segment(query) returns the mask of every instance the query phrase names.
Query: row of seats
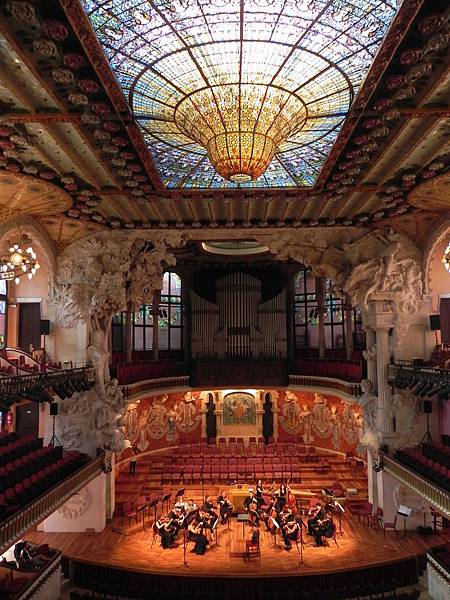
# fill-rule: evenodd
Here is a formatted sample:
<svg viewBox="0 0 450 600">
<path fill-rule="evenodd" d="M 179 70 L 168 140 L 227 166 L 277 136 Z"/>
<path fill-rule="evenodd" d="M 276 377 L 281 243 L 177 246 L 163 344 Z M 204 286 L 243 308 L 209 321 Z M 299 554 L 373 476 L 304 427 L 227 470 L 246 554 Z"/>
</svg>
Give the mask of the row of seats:
<svg viewBox="0 0 450 600">
<path fill-rule="evenodd" d="M 32 436 L 27 436 L 23 438 L 11 441 L 6 445 L 0 447 L 0 466 L 5 466 L 9 463 L 24 456 L 33 451 L 42 448 L 42 439 L 36 438 Z"/>
<path fill-rule="evenodd" d="M 422 449 L 423 455 L 428 458 L 432 459 L 442 465 L 450 469 L 450 448 L 440 443 L 423 445 Z"/>
<path fill-rule="evenodd" d="M 286 455 L 293 456 L 297 455 L 315 454 L 315 447 L 311 446 L 305 446 L 301 437 L 296 440 L 282 441 L 275 442 L 271 439 L 266 446 L 264 438 L 258 438 L 250 437 L 247 447 L 244 443 L 243 438 L 238 438 L 230 437 L 227 443 L 225 438 L 219 438 L 217 442 L 215 438 L 209 440 L 209 444 L 204 437 L 200 443 L 191 444 L 180 441 L 180 450 L 183 455 L 195 457 L 208 455 L 213 456 L 228 456 L 233 455 L 238 457 L 243 456 L 281 456 Z"/>
<path fill-rule="evenodd" d="M 423 456 L 421 448 L 408 448 L 396 451 L 395 458 L 399 461 L 438 485 L 448 491 L 450 491 L 450 469 L 424 456 Z"/>
<path fill-rule="evenodd" d="M 62 447 L 53 448 L 43 448 L 40 454 L 34 462 L 35 471 L 12 485 L 14 475 L 10 473 L 6 475 L 8 483 L 11 483 L 11 487 L 3 488 L 0 494 L 0 521 L 8 518 L 20 510 L 27 504 L 38 497 L 54 485 L 75 471 L 86 462 L 87 456 L 77 451 L 66 452 L 62 457 Z"/>
<path fill-rule="evenodd" d="M 2 493 L 9 487 L 11 487 L 52 463 L 62 458 L 63 450 L 60 446 L 56 447 L 51 446 L 40 448 L 33 450 L 21 457 L 9 462 L 4 466 L 0 466 L 0 493 Z"/>
</svg>

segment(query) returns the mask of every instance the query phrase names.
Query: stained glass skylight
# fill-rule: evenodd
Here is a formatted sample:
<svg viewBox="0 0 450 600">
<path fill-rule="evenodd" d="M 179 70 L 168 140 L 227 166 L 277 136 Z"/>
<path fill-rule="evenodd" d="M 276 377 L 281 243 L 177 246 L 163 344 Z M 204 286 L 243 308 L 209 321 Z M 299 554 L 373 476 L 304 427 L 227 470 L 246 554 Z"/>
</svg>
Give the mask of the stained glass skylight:
<svg viewBox="0 0 450 600">
<path fill-rule="evenodd" d="M 397 0 L 83 0 L 83 4 L 144 136 L 164 183 L 171 188 L 293 187 L 313 185 L 396 11 Z M 255 180 L 237 183 L 226 179 L 217 172 L 230 176 L 232 156 L 247 142 L 251 147 L 246 166 L 252 161 Z M 245 135 L 231 136 L 235 129 L 245 130 Z M 263 161 L 271 161 L 260 175 Z M 262 157 L 255 159 L 258 144 Z M 255 134 L 263 130 L 264 140 Z"/>
</svg>

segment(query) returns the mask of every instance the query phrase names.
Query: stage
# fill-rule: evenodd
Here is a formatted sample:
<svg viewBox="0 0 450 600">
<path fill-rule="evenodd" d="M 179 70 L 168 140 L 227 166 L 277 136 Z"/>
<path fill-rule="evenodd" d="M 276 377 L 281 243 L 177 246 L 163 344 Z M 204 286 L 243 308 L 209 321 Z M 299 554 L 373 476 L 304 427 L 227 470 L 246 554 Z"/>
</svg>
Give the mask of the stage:
<svg viewBox="0 0 450 600">
<path fill-rule="evenodd" d="M 190 552 L 193 543 L 187 544 L 186 559 L 187 567 L 183 563 L 183 549 L 182 538 L 177 548 L 162 550 L 158 536 L 152 546 L 151 518 L 146 524 L 147 530 L 141 530 L 131 535 L 121 535 L 113 530 L 113 525 L 121 527 L 119 522 L 108 525 L 102 533 L 48 533 L 36 532 L 28 533 L 26 538 L 36 543 L 47 543 L 78 563 L 100 567 L 119 569 L 146 574 L 191 577 L 238 578 L 270 578 L 316 576 L 375 568 L 423 555 L 428 549 L 450 541 L 448 535 L 441 534 L 423 537 L 414 532 L 408 532 L 408 537 L 404 538 L 400 530 L 397 535 L 390 530 L 385 537 L 380 529 L 371 529 L 347 512 L 342 521 L 342 535 L 337 533 L 337 547 L 331 538 L 327 547 L 314 547 L 312 537 L 304 536 L 303 565 L 295 544 L 290 551 L 285 551 L 279 535 L 277 540 L 279 547 L 275 546 L 272 534 L 266 531 L 261 523 L 261 560 L 253 559 L 249 562 L 243 561 L 243 526 L 233 518 L 230 529 L 223 525 L 218 526 L 217 544 L 213 539 L 205 555 L 198 556 Z M 244 525 L 245 538 L 249 539 L 251 527 Z"/>
</svg>

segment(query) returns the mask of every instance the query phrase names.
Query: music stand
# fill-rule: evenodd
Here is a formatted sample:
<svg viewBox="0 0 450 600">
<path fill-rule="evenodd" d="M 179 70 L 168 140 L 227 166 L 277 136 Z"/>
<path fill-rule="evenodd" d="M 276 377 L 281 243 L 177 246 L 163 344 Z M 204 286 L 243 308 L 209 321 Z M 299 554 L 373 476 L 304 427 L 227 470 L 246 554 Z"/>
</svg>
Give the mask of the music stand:
<svg viewBox="0 0 450 600">
<path fill-rule="evenodd" d="M 155 512 L 154 522 L 156 522 L 156 507 L 158 503 L 158 499 L 156 497 L 149 502 L 147 509 L 148 509 L 148 516 L 150 513 L 150 511 L 153 507 Z M 145 526 L 143 521 L 143 528 L 145 532 Z"/>
<path fill-rule="evenodd" d="M 169 506 L 169 501 L 172 495 L 173 494 L 169 492 L 169 493 L 164 494 L 161 500 L 162 508 L 165 502 L 167 503 L 167 510 Z"/>
<path fill-rule="evenodd" d="M 410 516 L 412 512 L 412 508 L 409 507 L 405 505 L 400 505 L 397 510 L 397 514 L 403 517 L 404 531 L 403 538 L 407 538 L 406 527 L 406 518 Z"/>
<path fill-rule="evenodd" d="M 269 521 L 271 521 L 274 527 L 274 542 L 272 545 L 273 548 L 281 548 L 281 547 L 277 542 L 277 532 L 280 528 L 280 526 L 276 520 L 272 517 L 269 517 Z"/>
<path fill-rule="evenodd" d="M 333 505 L 335 510 L 338 510 L 339 528 L 339 533 L 342 537 L 344 535 L 342 529 L 342 515 L 345 511 L 344 507 L 336 500 L 335 499 Z"/>
<path fill-rule="evenodd" d="M 218 528 L 217 526 L 219 521 L 219 517 L 217 517 L 211 527 L 211 534 L 214 539 L 214 543 L 215 542 L 213 547 L 219 546 L 220 548 L 220 544 L 218 542 Z"/>
<path fill-rule="evenodd" d="M 234 508 L 233 506 L 229 506 L 227 509 L 226 518 L 227 527 L 226 528 L 224 531 L 230 531 L 231 529 L 231 525 L 230 527 L 231 521 L 231 519 Z"/>
<path fill-rule="evenodd" d="M 184 488 L 180 488 L 176 493 L 175 495 L 175 499 L 180 498 L 178 497 L 184 496 L 185 492 L 185 490 Z"/>
<path fill-rule="evenodd" d="M 186 549 L 188 538 L 188 530 L 185 528 L 183 528 L 183 563 L 176 568 L 183 568 L 181 567 L 189 568 L 191 568 L 190 567 L 187 562 L 186 553 Z"/>
</svg>

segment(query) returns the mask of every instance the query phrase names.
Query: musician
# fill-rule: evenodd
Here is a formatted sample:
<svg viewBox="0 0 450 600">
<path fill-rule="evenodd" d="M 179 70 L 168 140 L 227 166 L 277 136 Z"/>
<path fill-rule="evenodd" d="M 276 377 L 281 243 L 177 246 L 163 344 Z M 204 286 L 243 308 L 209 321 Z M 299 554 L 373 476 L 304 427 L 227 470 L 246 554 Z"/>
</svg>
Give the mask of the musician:
<svg viewBox="0 0 450 600">
<path fill-rule="evenodd" d="M 261 478 L 260 480 L 259 478 L 256 484 L 256 497 L 258 505 L 258 508 L 264 504 L 263 492 L 265 491 Z"/>
<path fill-rule="evenodd" d="M 209 515 L 213 516 L 215 520 L 218 520 L 219 518 L 217 514 L 214 510 L 214 509 L 218 507 L 213 504 L 213 503 L 210 495 L 207 495 L 204 502 L 202 507 L 205 512 L 209 513 Z"/>
<path fill-rule="evenodd" d="M 254 494 L 253 488 L 249 488 L 249 495 L 245 498 L 243 503 L 244 507 L 248 513 L 252 522 L 258 527 L 259 525 L 260 517 L 258 511 L 258 504 L 256 496 Z"/>
<path fill-rule="evenodd" d="M 289 480 L 282 480 L 280 484 L 279 491 L 280 504 L 281 504 L 282 508 L 287 502 L 290 491 Z"/>
<path fill-rule="evenodd" d="M 316 534 L 317 528 L 320 522 L 324 519 L 325 515 L 324 510 L 321 503 L 317 502 L 315 507 L 311 509 L 308 513 L 307 527 L 308 531 L 308 535 L 314 536 Z"/>
<path fill-rule="evenodd" d="M 189 539 L 195 542 L 195 547 L 190 551 L 200 555 L 205 554 L 207 546 L 209 542 L 207 538 L 203 533 L 203 529 L 205 525 L 205 523 L 196 518 L 189 524 L 188 529 L 188 533 Z"/>
<path fill-rule="evenodd" d="M 334 524 L 332 516 L 330 512 L 326 512 L 322 520 L 320 520 L 317 526 L 315 534 L 315 542 L 317 546 L 323 546 L 324 544 L 322 538 L 325 537 L 330 538 L 333 536 L 334 528 Z"/>
<path fill-rule="evenodd" d="M 286 550 L 292 550 L 292 541 L 295 541 L 297 538 L 299 530 L 303 523 L 301 519 L 294 516 L 293 520 L 287 521 L 285 523 L 281 528 L 284 542 Z"/>
<path fill-rule="evenodd" d="M 178 532 L 178 531 L 182 526 L 184 518 L 183 511 L 175 506 L 169 511 L 168 516 L 170 520 L 171 518 L 172 524 L 172 526 L 176 529 L 175 536 Z"/>
<path fill-rule="evenodd" d="M 232 505 L 228 497 L 226 491 L 221 491 L 217 499 L 217 503 L 219 507 L 220 515 L 222 524 L 226 524 L 227 516 L 230 508 L 231 510 Z"/>
<path fill-rule="evenodd" d="M 267 507 L 267 509 L 264 515 L 264 520 L 266 524 L 266 531 L 272 531 L 273 527 L 273 522 L 269 519 L 273 518 L 278 522 L 279 518 L 280 510 L 278 494 L 273 494 L 271 500 Z"/>
<path fill-rule="evenodd" d="M 172 548 L 176 548 L 177 544 L 175 543 L 175 539 L 177 531 L 176 527 L 172 523 L 172 519 L 170 519 L 168 515 L 161 515 L 156 522 L 156 527 L 159 534 L 161 538 L 161 547 L 164 549 Z"/>
<path fill-rule="evenodd" d="M 185 512 L 187 503 L 184 501 L 183 496 L 180 496 L 177 501 L 174 505 L 174 508 L 176 508 L 182 512 Z"/>
</svg>

